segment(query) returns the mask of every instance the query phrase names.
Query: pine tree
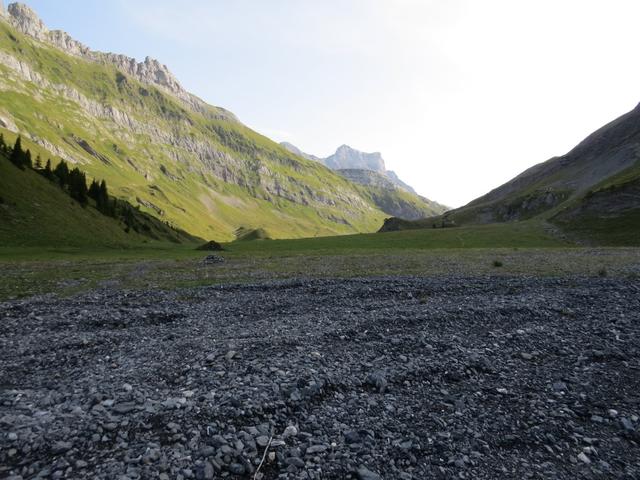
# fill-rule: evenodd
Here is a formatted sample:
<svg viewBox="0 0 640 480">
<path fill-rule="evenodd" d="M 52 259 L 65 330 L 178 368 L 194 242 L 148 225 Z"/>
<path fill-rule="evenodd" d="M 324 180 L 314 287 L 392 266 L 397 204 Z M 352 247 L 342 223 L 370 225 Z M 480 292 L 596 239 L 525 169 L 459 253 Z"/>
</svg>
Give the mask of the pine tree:
<svg viewBox="0 0 640 480">
<path fill-rule="evenodd" d="M 7 146 L 4 137 L 3 133 L 0 132 L 0 153 L 6 153 L 7 151 Z"/>
<path fill-rule="evenodd" d="M 109 200 L 109 196 L 107 188 L 106 181 L 102 180 L 99 187 L 99 204 L 104 208 L 108 207 Z"/>
<path fill-rule="evenodd" d="M 29 149 L 23 154 L 22 159 L 22 167 L 24 170 L 25 166 L 27 168 L 33 169 L 32 155 Z"/>
<path fill-rule="evenodd" d="M 63 159 L 55 168 L 53 172 L 57 178 L 60 186 L 64 187 L 68 185 L 69 179 L 69 169 L 65 161 Z"/>
<path fill-rule="evenodd" d="M 34 167 L 37 170 L 42 170 L 43 167 L 42 164 L 41 156 L 39 155 L 38 155 L 35 162 Z"/>
<path fill-rule="evenodd" d="M 88 191 L 86 183 L 86 177 L 85 173 L 81 171 L 77 167 L 69 172 L 68 179 L 68 188 L 70 196 L 76 200 L 84 206 L 88 203 Z"/>
<path fill-rule="evenodd" d="M 51 161 L 52 160 L 48 159 L 43 172 L 44 177 L 50 180 L 54 180 L 54 175 L 51 166 Z"/>
<path fill-rule="evenodd" d="M 93 199 L 97 203 L 95 204 L 99 204 L 99 185 L 95 179 L 94 179 L 91 184 L 88 190 L 88 196 Z"/>
<path fill-rule="evenodd" d="M 22 151 L 21 138 L 19 135 L 15 143 L 9 159 L 16 166 L 23 169 L 23 162 L 24 152 Z"/>
</svg>

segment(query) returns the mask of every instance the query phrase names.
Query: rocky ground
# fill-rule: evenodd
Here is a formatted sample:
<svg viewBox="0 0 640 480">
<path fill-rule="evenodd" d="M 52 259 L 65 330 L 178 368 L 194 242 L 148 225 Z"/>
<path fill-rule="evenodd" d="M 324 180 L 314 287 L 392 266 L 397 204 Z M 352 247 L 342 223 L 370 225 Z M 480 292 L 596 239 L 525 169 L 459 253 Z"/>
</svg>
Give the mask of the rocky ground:
<svg viewBox="0 0 640 480">
<path fill-rule="evenodd" d="M 295 281 L 163 291 L 97 290 L 71 298 L 41 297 L 0 303 L 0 478 L 202 479 L 223 478 L 357 479 L 640 478 L 640 280 L 605 278 L 446 278 Z"/>
</svg>

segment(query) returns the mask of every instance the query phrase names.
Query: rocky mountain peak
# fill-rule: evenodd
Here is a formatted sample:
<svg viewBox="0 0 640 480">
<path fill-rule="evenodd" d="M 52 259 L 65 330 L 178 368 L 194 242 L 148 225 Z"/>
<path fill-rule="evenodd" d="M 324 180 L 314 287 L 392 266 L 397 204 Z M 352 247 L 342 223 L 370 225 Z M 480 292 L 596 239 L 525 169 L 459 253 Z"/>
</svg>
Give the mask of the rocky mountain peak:
<svg viewBox="0 0 640 480">
<path fill-rule="evenodd" d="M 21 3 L 13 3 L 9 5 L 7 18 L 13 26 L 24 34 L 43 42 L 50 44 L 69 54 L 88 60 L 101 63 L 110 63 L 123 72 L 132 76 L 145 83 L 158 86 L 181 99 L 197 109 L 202 108 L 200 101 L 185 91 L 176 78 L 170 71 L 166 65 L 161 64 L 158 60 L 148 57 L 142 62 L 138 62 L 133 58 L 118 54 L 96 52 L 74 39 L 66 32 L 59 30 L 50 31 L 34 10 Z"/>
<path fill-rule="evenodd" d="M 49 30 L 36 13 L 31 8 L 24 4 L 20 3 L 13 3 L 8 6 L 8 14 L 13 25 L 27 35 L 42 41 L 48 41 Z"/>
<path fill-rule="evenodd" d="M 384 160 L 380 152 L 367 153 L 354 149 L 347 145 L 342 145 L 337 149 L 335 154 L 326 159 L 327 166 L 334 169 L 361 169 L 370 170 L 382 173 L 386 172 L 386 168 Z"/>
</svg>

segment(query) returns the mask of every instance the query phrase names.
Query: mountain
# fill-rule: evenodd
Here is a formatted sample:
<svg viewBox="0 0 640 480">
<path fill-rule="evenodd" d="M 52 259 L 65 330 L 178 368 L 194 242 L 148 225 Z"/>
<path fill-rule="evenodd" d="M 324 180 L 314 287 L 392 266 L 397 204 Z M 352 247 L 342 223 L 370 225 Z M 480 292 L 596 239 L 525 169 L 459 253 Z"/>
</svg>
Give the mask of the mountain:
<svg viewBox="0 0 640 480">
<path fill-rule="evenodd" d="M 347 145 L 343 145 L 338 148 L 334 154 L 324 159 L 323 163 L 333 170 L 350 169 L 358 169 L 369 170 L 377 172 L 385 172 L 386 168 L 384 160 L 379 152 L 371 153 L 362 152 L 352 148 Z"/>
<path fill-rule="evenodd" d="M 553 158 L 530 168 L 508 182 L 461 208 L 453 210 L 440 217 L 413 222 L 389 220 L 383 229 L 418 228 L 447 225 L 476 224 L 519 221 L 534 219 L 545 221 L 561 229 L 568 234 L 595 243 L 620 244 L 640 244 L 640 106 L 596 131 L 565 155 Z"/>
<path fill-rule="evenodd" d="M 167 223 L 207 239 L 232 240 L 237 229 L 261 229 L 273 238 L 331 235 L 375 231 L 389 215 L 374 202 L 370 193 L 315 161 L 304 159 L 245 126 L 230 111 L 210 105 L 185 90 L 166 66 L 151 58 L 138 62 L 123 55 L 93 51 L 60 30 L 49 30 L 33 11 L 23 4 L 11 4 L 0 20 L 0 129 L 15 132 L 73 165 L 80 166 L 89 176 L 106 179 L 114 194 Z"/>
<path fill-rule="evenodd" d="M 335 154 L 324 159 L 304 152 L 297 147 L 284 141 L 281 145 L 292 153 L 307 159 L 322 163 L 346 179 L 363 187 L 363 195 L 369 198 L 378 208 L 392 216 L 408 220 L 414 220 L 426 216 L 439 215 L 446 211 L 447 207 L 419 195 L 409 186 L 400 180 L 395 172 L 387 170 L 384 160 L 380 153 L 367 153 L 356 150 L 346 145 L 339 147 Z"/>
<path fill-rule="evenodd" d="M 400 180 L 395 171 L 387 170 L 384 160 L 380 152 L 367 153 L 357 150 L 347 145 L 340 146 L 333 155 L 325 158 L 321 158 L 304 152 L 294 145 L 288 142 L 282 142 L 281 146 L 293 153 L 307 159 L 317 161 L 335 171 L 350 170 L 360 170 L 376 172 L 386 177 L 395 185 L 411 193 L 417 194 L 412 187 Z"/>
</svg>

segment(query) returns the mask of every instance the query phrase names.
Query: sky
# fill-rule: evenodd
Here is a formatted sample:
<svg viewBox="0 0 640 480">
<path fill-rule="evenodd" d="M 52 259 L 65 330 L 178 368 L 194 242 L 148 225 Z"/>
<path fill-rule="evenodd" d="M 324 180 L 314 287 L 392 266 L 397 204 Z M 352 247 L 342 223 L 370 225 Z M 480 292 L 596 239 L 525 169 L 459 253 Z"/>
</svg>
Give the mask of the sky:
<svg viewBox="0 0 640 480">
<path fill-rule="evenodd" d="M 180 0 L 26 0 L 52 29 L 61 28 L 93 49 L 127 54 L 142 60 L 147 54 L 167 65 L 187 89 L 210 103 L 233 111 L 245 124 L 277 141 L 289 141 L 310 154 L 326 157 L 343 143 L 367 152 L 381 151 L 388 166 L 423 195 L 452 207 L 460 206 L 496 187 L 535 164 L 565 153 L 596 129 L 636 106 L 640 100 L 640 64 L 637 60 L 639 0 Z"/>
</svg>

